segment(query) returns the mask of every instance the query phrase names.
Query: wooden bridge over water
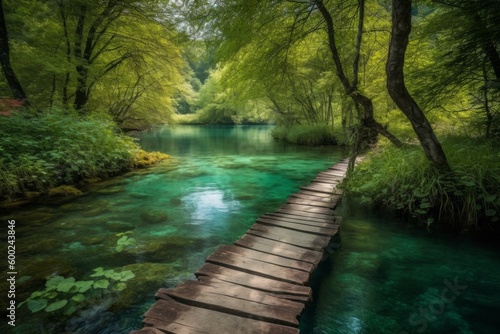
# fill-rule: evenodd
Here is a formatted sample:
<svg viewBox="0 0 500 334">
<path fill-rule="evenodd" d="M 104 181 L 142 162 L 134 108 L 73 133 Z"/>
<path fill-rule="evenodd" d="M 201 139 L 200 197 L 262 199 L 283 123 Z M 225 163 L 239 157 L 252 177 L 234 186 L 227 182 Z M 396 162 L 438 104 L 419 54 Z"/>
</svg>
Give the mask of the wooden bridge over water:
<svg viewBox="0 0 500 334">
<path fill-rule="evenodd" d="M 342 160 L 324 172 L 320 172 L 311 183 L 290 196 L 286 203 L 275 212 L 263 214 L 246 233 L 246 234 L 232 245 L 223 245 L 210 255 L 203 266 L 195 273 L 198 280 L 185 282 L 172 289 L 161 288 L 155 295 L 157 301 L 144 315 L 144 328 L 129 334 L 154 334 L 167 333 L 190 334 L 239 334 L 256 333 L 284 334 L 299 333 L 299 318 L 312 296 L 312 291 L 308 284 L 311 275 L 325 256 L 325 251 L 334 236 L 338 233 L 339 221 L 333 210 L 340 199 L 340 191 L 335 187 L 345 176 L 348 161 Z"/>
</svg>

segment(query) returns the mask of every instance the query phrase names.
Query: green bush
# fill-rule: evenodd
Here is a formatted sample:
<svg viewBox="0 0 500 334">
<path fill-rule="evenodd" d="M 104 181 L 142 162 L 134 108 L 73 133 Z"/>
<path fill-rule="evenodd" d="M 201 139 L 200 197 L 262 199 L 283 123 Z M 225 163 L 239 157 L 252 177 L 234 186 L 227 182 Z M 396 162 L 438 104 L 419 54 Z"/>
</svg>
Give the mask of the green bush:
<svg viewBox="0 0 500 334">
<path fill-rule="evenodd" d="M 500 154 L 494 144 L 469 138 L 447 138 L 442 142 L 452 169 L 452 172 L 441 172 L 431 167 L 426 160 L 421 148 L 417 146 L 400 149 L 390 146 L 384 147 L 375 153 L 370 153 L 368 157 L 358 165 L 344 185 L 348 193 L 366 202 L 381 203 L 391 209 L 404 211 L 415 217 L 424 218 L 430 225 L 435 219 L 462 231 L 491 228 L 498 229 L 500 217 L 500 166 L 499 162 Z"/>
<path fill-rule="evenodd" d="M 48 110 L 42 113 L 34 113 L 27 111 L 15 113 L 9 117 L 0 117 L 0 135 L 2 139 L 0 143 L 0 199 L 18 198 L 27 192 L 46 192 L 52 187 L 63 184 L 73 184 L 85 178 L 102 178 L 119 173 L 129 168 L 132 155 L 139 149 L 130 137 L 120 134 L 111 120 L 101 115 L 93 115 L 83 118 L 75 114 L 59 110 Z"/>
<path fill-rule="evenodd" d="M 273 138 L 280 140 L 284 140 L 291 143 L 302 145 L 326 145 L 337 144 L 333 132 L 328 125 L 316 124 L 312 124 L 310 125 L 293 125 L 289 127 L 279 126 L 273 128 L 272 133 Z"/>
</svg>

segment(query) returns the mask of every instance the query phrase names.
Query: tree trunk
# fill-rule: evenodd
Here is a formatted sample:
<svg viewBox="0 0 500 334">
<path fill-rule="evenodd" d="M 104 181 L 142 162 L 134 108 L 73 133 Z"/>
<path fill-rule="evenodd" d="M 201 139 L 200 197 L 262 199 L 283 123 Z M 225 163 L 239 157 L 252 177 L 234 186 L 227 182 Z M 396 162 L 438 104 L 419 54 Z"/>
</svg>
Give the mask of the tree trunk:
<svg viewBox="0 0 500 334">
<path fill-rule="evenodd" d="M 409 39 L 409 35 L 411 30 L 411 0 L 392 0 L 392 27 L 388 58 L 386 66 L 387 80 L 387 86 L 390 96 L 396 104 L 409 119 L 427 158 L 434 166 L 444 169 L 450 169 L 443 149 L 425 115 L 409 93 L 405 85 L 403 67 L 404 69 L 405 54 Z"/>
<path fill-rule="evenodd" d="M 363 119 L 363 125 L 373 130 L 389 139 L 395 146 L 399 147 L 403 146 L 402 142 L 379 123 L 375 119 L 373 113 L 373 104 L 371 99 L 361 93 L 356 86 L 352 85 L 347 77 L 343 68 L 335 38 L 335 33 L 332 16 L 325 6 L 322 0 L 316 0 L 315 4 L 325 21 L 327 27 L 328 43 L 336 69 L 336 73 L 344 88 L 348 96 L 350 96 L 354 103 L 362 106 L 364 112 Z M 358 29 L 357 45 L 356 48 L 359 52 L 361 40 L 360 33 Z M 353 83 L 357 85 L 357 78 L 353 79 Z M 362 27 L 362 22 L 357 23 Z M 359 4 L 364 5 L 363 0 Z M 357 71 L 357 64 L 355 67 L 355 72 Z M 356 72 L 354 77 L 358 76 Z"/>
<path fill-rule="evenodd" d="M 21 85 L 18 80 L 16 75 L 11 65 L 10 58 L 10 53 L 9 42 L 5 19 L 4 15 L 3 4 L 3 0 L 0 0 L 0 60 L 3 72 L 15 99 L 23 101 L 26 106 L 29 102 Z"/>
</svg>

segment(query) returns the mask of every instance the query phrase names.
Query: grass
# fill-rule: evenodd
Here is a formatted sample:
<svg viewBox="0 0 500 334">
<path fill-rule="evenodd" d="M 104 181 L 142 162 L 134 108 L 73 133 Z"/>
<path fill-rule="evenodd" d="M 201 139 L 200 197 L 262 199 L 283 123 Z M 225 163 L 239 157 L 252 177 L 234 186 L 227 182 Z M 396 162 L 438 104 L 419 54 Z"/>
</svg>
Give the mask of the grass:
<svg viewBox="0 0 500 334">
<path fill-rule="evenodd" d="M 280 126 L 275 127 L 272 131 L 273 138 L 280 140 L 284 140 L 291 143 L 302 145 L 332 145 L 337 143 L 336 139 L 333 132 L 328 125 L 316 124 L 308 125 L 293 125 L 288 127 Z"/>
</svg>

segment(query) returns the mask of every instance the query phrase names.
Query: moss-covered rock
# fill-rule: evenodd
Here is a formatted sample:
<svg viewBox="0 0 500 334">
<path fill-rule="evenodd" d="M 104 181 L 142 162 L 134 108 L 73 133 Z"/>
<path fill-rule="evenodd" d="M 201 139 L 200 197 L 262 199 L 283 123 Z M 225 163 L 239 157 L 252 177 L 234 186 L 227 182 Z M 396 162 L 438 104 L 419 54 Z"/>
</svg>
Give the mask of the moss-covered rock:
<svg viewBox="0 0 500 334">
<path fill-rule="evenodd" d="M 166 212 L 158 210 L 145 210 L 140 213 L 140 217 L 144 223 L 153 224 L 157 224 L 165 222 L 168 220 L 168 215 Z"/>
<path fill-rule="evenodd" d="M 159 152 L 147 152 L 143 150 L 138 150 L 132 158 L 131 164 L 133 168 L 143 168 L 151 166 L 156 164 L 164 160 L 172 158 L 167 154 Z"/>
<path fill-rule="evenodd" d="M 83 194 L 83 192 L 73 186 L 69 185 L 64 185 L 54 188 L 52 188 L 49 192 L 49 196 L 52 197 L 63 197 L 74 196 L 78 196 Z"/>
</svg>

